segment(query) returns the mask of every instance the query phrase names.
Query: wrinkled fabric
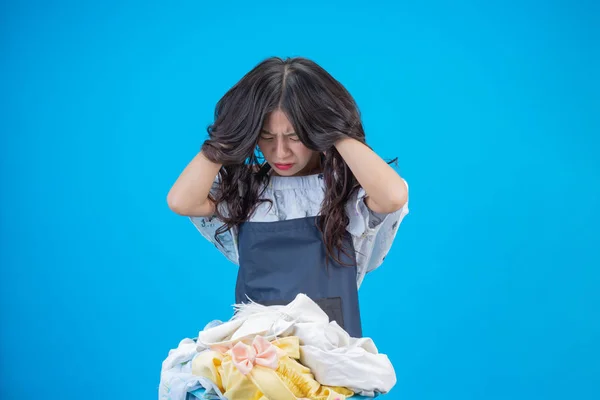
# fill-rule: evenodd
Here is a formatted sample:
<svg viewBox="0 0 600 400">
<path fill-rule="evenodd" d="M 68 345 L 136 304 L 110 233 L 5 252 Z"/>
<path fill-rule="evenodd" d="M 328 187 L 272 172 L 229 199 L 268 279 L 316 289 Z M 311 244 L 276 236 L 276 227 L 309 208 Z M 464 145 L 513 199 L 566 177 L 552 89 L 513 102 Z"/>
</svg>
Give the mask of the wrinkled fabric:
<svg viewBox="0 0 600 400">
<path fill-rule="evenodd" d="M 226 398 L 234 400 L 238 399 L 291 400 L 305 399 L 316 400 L 345 400 L 347 396 L 352 396 L 353 392 L 345 388 L 337 387 L 327 387 L 320 384 L 315 379 L 309 368 L 302 365 L 296 360 L 300 357 L 299 339 L 292 336 L 275 340 L 271 343 L 261 336 L 256 336 L 251 347 L 238 341 L 228 352 L 208 351 L 200 354 L 194 359 L 192 370 L 194 374 L 210 380 L 216 384 Z M 245 363 L 235 361 L 236 353 L 245 359 L 254 353 L 261 354 L 265 365 L 253 362 L 251 367 Z"/>
<path fill-rule="evenodd" d="M 395 371 L 387 356 L 379 353 L 371 338 L 351 338 L 336 322 L 330 322 L 327 316 L 313 300 L 301 293 L 288 306 L 262 306 L 254 304 L 242 306 L 234 318 L 216 327 L 202 331 L 198 336 L 198 345 L 202 348 L 208 348 L 222 352 L 228 351 L 239 341 L 249 345 L 257 334 L 270 341 L 289 336 L 298 337 L 300 345 L 300 362 L 311 370 L 318 382 L 326 386 L 344 387 L 360 395 L 369 396 L 389 392 L 396 383 Z"/>
<path fill-rule="evenodd" d="M 279 363 L 279 356 L 274 345 L 267 341 L 262 336 L 256 336 L 251 346 L 246 345 L 239 341 L 230 351 L 231 358 L 234 365 L 243 375 L 249 375 L 254 367 L 257 365 L 276 370 Z"/>
<path fill-rule="evenodd" d="M 189 392 L 201 391 L 206 399 L 212 399 L 219 398 L 226 400 L 222 395 L 215 384 L 205 378 L 196 376 L 192 374 L 192 361 L 199 353 L 208 350 L 199 345 L 192 339 L 187 338 L 181 340 L 177 348 L 170 350 L 167 357 L 162 364 L 158 396 L 159 400 L 187 400 Z M 205 329 L 210 329 L 222 323 L 221 321 L 213 321 L 206 325 Z"/>
</svg>

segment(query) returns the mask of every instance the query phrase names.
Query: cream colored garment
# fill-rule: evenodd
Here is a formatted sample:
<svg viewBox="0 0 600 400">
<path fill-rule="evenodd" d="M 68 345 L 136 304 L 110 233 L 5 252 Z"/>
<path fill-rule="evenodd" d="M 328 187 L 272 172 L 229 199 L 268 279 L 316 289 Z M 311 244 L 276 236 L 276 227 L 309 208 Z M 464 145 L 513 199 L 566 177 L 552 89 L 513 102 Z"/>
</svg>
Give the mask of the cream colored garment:
<svg viewBox="0 0 600 400">
<path fill-rule="evenodd" d="M 223 352 L 230 349 L 238 340 L 250 345 L 256 335 L 264 336 L 269 341 L 288 336 L 297 336 L 300 342 L 300 362 L 311 370 L 318 382 L 323 385 L 347 388 L 358 394 L 365 396 L 372 396 L 376 393 L 388 393 L 396 382 L 395 372 L 391 363 L 386 355 L 379 353 L 371 338 L 351 338 L 335 321 L 329 322 L 328 316 L 317 304 L 304 294 L 300 294 L 287 306 L 261 306 L 256 304 L 240 305 L 239 310 L 231 320 L 221 325 L 199 332 L 198 345 L 200 349 L 209 348 Z"/>
</svg>

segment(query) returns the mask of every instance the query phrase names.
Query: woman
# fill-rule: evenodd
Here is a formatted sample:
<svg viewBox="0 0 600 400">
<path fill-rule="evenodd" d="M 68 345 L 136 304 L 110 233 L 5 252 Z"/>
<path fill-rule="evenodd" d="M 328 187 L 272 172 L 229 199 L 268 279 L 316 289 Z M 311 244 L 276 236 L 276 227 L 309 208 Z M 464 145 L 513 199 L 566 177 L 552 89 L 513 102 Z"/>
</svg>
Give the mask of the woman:
<svg viewBox="0 0 600 400">
<path fill-rule="evenodd" d="M 239 265 L 235 294 L 237 304 L 250 300 L 264 305 L 287 304 L 299 293 L 305 293 L 353 337 L 362 337 L 357 291 L 366 273 L 378 267 L 389 250 L 400 222 L 407 213 L 408 188 L 406 182 L 382 159 L 367 146 L 358 108 L 354 100 L 345 88 L 320 66 L 305 58 L 280 59 L 275 57 L 264 60 L 249 72 L 221 98 L 216 107 L 214 123 L 208 128 L 209 136 L 199 152 L 183 171 L 168 194 L 168 206 L 179 215 L 189 216 L 199 231 L 229 259 Z"/>
</svg>

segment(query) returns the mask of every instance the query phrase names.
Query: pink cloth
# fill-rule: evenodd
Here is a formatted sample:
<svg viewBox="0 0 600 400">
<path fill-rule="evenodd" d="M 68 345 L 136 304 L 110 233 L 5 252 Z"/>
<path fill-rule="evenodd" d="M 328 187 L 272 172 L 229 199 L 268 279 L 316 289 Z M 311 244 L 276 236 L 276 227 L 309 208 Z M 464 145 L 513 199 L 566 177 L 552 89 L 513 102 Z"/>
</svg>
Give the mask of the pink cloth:
<svg viewBox="0 0 600 400">
<path fill-rule="evenodd" d="M 242 374 L 247 375 L 250 373 L 254 365 L 259 365 L 276 370 L 277 369 L 279 360 L 276 347 L 261 336 L 255 336 L 251 347 L 239 341 L 231 350 L 232 360 L 234 364 Z"/>
</svg>

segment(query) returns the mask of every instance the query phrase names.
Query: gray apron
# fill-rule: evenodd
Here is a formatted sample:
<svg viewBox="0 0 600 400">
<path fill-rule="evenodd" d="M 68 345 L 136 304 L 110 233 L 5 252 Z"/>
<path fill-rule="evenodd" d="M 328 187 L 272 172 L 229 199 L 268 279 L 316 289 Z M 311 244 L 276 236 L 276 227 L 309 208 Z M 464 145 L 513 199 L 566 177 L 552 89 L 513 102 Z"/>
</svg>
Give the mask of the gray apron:
<svg viewBox="0 0 600 400">
<path fill-rule="evenodd" d="M 237 303 L 246 303 L 249 297 L 254 302 L 265 305 L 284 305 L 294 300 L 297 294 L 304 293 L 313 300 L 328 314 L 330 321 L 334 320 L 353 337 L 362 337 L 357 284 L 357 270 L 351 236 L 347 233 L 344 239 L 344 244 L 353 258 L 348 257 L 341 251 L 336 255 L 343 263 L 351 266 L 340 265 L 332 258 L 326 263 L 326 251 L 322 236 L 316 225 L 316 217 L 311 217 L 275 222 L 245 222 L 239 226 L 238 242 L 239 264 L 235 295 Z"/>
</svg>

